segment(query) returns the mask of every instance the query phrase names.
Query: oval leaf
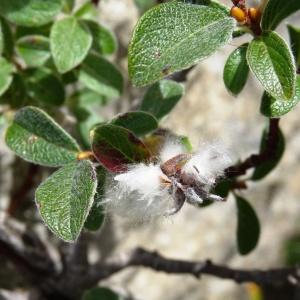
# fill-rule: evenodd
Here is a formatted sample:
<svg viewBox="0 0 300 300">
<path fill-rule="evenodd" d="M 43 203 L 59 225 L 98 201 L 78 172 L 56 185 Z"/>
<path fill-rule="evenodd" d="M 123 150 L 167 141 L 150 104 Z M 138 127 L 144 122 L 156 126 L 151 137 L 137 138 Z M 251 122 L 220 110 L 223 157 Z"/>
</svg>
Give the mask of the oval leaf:
<svg viewBox="0 0 300 300">
<path fill-rule="evenodd" d="M 54 173 L 43 183 L 37 189 L 35 197 L 42 218 L 51 231 L 65 241 L 75 241 L 80 233 L 91 207 L 92 206 L 97 184 L 95 171 L 90 161 L 85 160 L 68 164 Z"/>
<path fill-rule="evenodd" d="M 238 95 L 242 90 L 247 82 L 249 71 L 248 62 L 247 64 L 246 56 L 248 44 L 244 44 L 233 51 L 227 60 L 224 69 L 223 78 L 226 88 L 234 95 Z"/>
<path fill-rule="evenodd" d="M 55 64 L 57 68 L 60 73 L 65 73 L 69 71 L 79 65 L 85 58 L 92 44 L 92 36 L 87 26 L 79 21 L 74 17 L 71 16 L 58 21 L 54 24 L 51 30 L 50 39 L 50 43 L 51 51 Z"/>
<path fill-rule="evenodd" d="M 64 165 L 76 159 L 79 147 L 74 139 L 66 132 L 49 116 L 41 110 L 35 107 L 25 107 L 17 112 L 12 123 L 7 130 L 5 139 L 8 146 L 19 156 L 28 161 L 42 165 L 55 167 Z"/>
<path fill-rule="evenodd" d="M 283 39 L 275 32 L 266 32 L 252 41 L 248 47 L 247 56 L 247 60 L 251 70 L 259 80 L 266 91 L 274 97 L 276 98 L 289 100 L 294 96 L 296 75 L 294 60 L 289 48 Z"/>
<path fill-rule="evenodd" d="M 235 21 L 218 8 L 212 8 L 204 6 L 188 4 L 175 1 L 168 3 L 156 6 L 145 13 L 137 25 L 133 35 L 129 50 L 129 73 L 134 85 L 139 86 L 150 84 L 172 73 L 189 67 L 209 56 L 226 44 L 231 40 L 233 30 Z"/>
<path fill-rule="evenodd" d="M 89 54 L 85 60 L 80 71 L 79 77 L 79 81 L 88 88 L 96 92 L 101 95 L 111 98 L 115 98 L 120 96 L 122 92 L 123 88 L 123 79 L 122 75 L 118 69 L 111 63 L 107 60 L 98 55 L 94 54 Z"/>
<path fill-rule="evenodd" d="M 132 132 L 125 128 L 114 125 L 100 125 L 93 129 L 91 133 L 92 145 L 92 149 L 98 161 L 106 168 L 111 171 L 116 172 L 123 171 L 127 169 L 126 165 L 134 163 L 149 160 L 150 154 L 148 150 L 145 146 Z"/>
<path fill-rule="evenodd" d="M 290 39 L 290 42 L 292 50 L 296 63 L 298 70 L 300 67 L 300 29 L 298 28 L 296 28 L 290 25 L 287 25 Z"/>
<path fill-rule="evenodd" d="M 161 80 L 150 87 L 147 91 L 143 99 L 140 109 L 144 111 L 148 112 L 155 116 L 157 119 L 161 119 L 171 111 L 179 101 L 183 95 L 184 91 L 183 85 L 170 80 Z"/>
<path fill-rule="evenodd" d="M 103 167 L 99 166 L 96 170 L 97 178 L 97 186 L 96 193 L 94 199 L 93 205 L 86 220 L 84 227 L 88 230 L 92 231 L 96 231 L 100 229 L 103 224 L 105 220 L 105 210 L 103 205 L 102 202 L 105 191 L 106 171 Z"/>
<path fill-rule="evenodd" d="M 12 22 L 18 25 L 31 27 L 40 26 L 49 23 L 60 11 L 62 7 L 62 0 L 25 0 L 1 0 L 0 9 L 0 13 L 11 22 Z"/>
<path fill-rule="evenodd" d="M 43 36 L 37 35 L 33 35 L 29 36 L 26 36 L 18 40 L 16 44 L 16 47 L 18 54 L 24 61 L 29 67 L 38 67 L 44 65 L 46 62 L 50 57 L 50 52 L 49 39 Z"/>
<path fill-rule="evenodd" d="M 265 8 L 262 16 L 261 25 L 263 30 L 274 30 L 280 23 L 280 22 L 293 13 L 300 9 L 300 1 L 298 0 L 289 0 L 288 2 L 285 0 L 269 0 Z"/>
<path fill-rule="evenodd" d="M 104 55 L 114 54 L 113 53 L 117 50 L 117 43 L 115 35 L 108 29 L 102 25 L 101 25 L 96 22 L 89 20 L 84 20 L 84 22 L 88 27 L 93 37 L 93 42 L 92 46 L 95 50 Z"/>
<path fill-rule="evenodd" d="M 258 218 L 254 210 L 250 204 L 247 200 L 242 197 L 235 195 L 238 213 L 237 235 L 238 249 L 240 254 L 245 255 L 249 254 L 256 246 L 258 242 L 260 234 L 260 226 Z"/>
<path fill-rule="evenodd" d="M 14 70 L 14 66 L 5 59 L 1 57 L 0 58 L 0 96 L 4 94 L 4 92 L 8 89 L 12 82 L 13 78 L 12 73 Z"/>
<path fill-rule="evenodd" d="M 158 122 L 151 114 L 143 112 L 137 111 L 135 112 L 130 112 L 119 115 L 112 120 L 111 124 L 120 126 L 128 129 L 138 136 L 147 134 L 148 133 L 158 128 Z"/>
<path fill-rule="evenodd" d="M 257 167 L 256 167 L 254 171 L 251 179 L 255 181 L 260 180 L 269 174 L 277 165 L 281 159 L 283 155 L 285 148 L 285 140 L 282 132 L 280 129 L 276 149 L 273 149 L 274 153 L 274 157 L 271 159 L 269 159 Z M 260 148 L 260 152 L 264 151 L 266 147 L 267 143 L 268 130 L 265 130 L 262 136 Z"/>
<path fill-rule="evenodd" d="M 274 98 L 265 92 L 263 95 L 260 110 L 262 114 L 268 117 L 273 118 L 280 117 L 286 114 L 290 111 L 297 105 L 300 100 L 300 77 L 298 74 L 296 82 L 296 88 L 294 97 L 289 101 Z"/>
</svg>

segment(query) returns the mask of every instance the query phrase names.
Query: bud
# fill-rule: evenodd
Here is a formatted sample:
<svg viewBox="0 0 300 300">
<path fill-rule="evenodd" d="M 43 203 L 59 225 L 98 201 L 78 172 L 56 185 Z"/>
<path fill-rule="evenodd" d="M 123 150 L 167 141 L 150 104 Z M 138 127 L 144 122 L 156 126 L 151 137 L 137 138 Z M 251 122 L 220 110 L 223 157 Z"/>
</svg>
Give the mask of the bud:
<svg viewBox="0 0 300 300">
<path fill-rule="evenodd" d="M 248 15 L 250 19 L 253 23 L 259 23 L 261 17 L 261 13 L 259 9 L 255 8 L 249 8 L 248 11 Z"/>
<path fill-rule="evenodd" d="M 239 23 L 245 23 L 247 19 L 247 16 L 244 10 L 242 10 L 242 9 L 235 6 L 234 8 L 233 6 L 230 13 L 232 17 L 236 19 Z"/>
</svg>

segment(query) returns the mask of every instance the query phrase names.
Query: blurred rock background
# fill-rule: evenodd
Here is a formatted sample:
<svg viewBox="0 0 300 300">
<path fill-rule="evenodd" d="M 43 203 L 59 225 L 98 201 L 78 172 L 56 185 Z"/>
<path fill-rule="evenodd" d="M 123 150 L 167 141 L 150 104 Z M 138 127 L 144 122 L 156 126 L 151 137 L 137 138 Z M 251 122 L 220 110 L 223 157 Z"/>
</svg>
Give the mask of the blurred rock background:
<svg viewBox="0 0 300 300">
<path fill-rule="evenodd" d="M 109 217 L 102 232 L 93 237 L 94 241 L 91 251 L 90 259 L 95 260 L 98 255 L 105 257 L 112 255 L 118 255 L 138 246 L 158 251 L 167 257 L 198 260 L 209 258 L 216 263 L 245 268 L 268 268 L 284 265 L 283 246 L 285 241 L 300 231 L 300 124 L 299 119 L 300 105 L 295 110 L 282 119 L 281 126 L 286 138 L 286 151 L 280 165 L 263 181 L 249 184 L 249 188 L 241 194 L 254 205 L 260 219 L 262 231 L 259 245 L 253 253 L 243 258 L 237 252 L 235 236 L 236 224 L 236 209 L 234 200 L 231 196 L 226 203 L 216 204 L 200 210 L 187 205 L 176 216 L 158 223 L 145 224 L 136 226 L 128 224 L 114 217 Z M 197 66 L 189 75 L 186 84 L 186 94 L 176 108 L 163 123 L 163 126 L 171 129 L 177 133 L 189 136 L 195 148 L 202 141 L 221 140 L 228 146 L 235 160 L 246 157 L 250 154 L 258 151 L 262 131 L 267 122 L 259 113 L 260 99 L 262 91 L 257 81 L 251 75 L 246 87 L 237 99 L 233 97 L 225 89 L 222 79 L 223 66 L 229 54 L 249 37 L 243 37 L 234 41 L 215 55 Z M 167 275 L 144 269 L 129 269 L 118 274 L 102 283 L 140 300 L 221 300 L 225 299 L 240 300 L 249 299 L 249 287 L 239 286 L 231 282 L 204 276 L 200 281 L 188 276 Z M 100 20 L 116 32 L 120 46 L 116 59 L 126 77 L 127 73 L 126 49 L 139 14 L 133 0 L 100 0 Z M 20 176 L 26 172 L 26 165 L 18 160 L 18 173 L 16 173 L 16 164 L 15 159 L 0 137 L 0 218 L 3 217 L 15 181 L 13 176 Z M 123 111 L 138 100 L 143 91 L 132 88 L 128 82 L 127 93 L 116 106 Z M 300 25 L 299 14 L 293 16 L 289 21 L 295 25 Z M 279 30 L 287 39 L 287 33 L 284 23 Z M 5 268 L 0 268 L 0 287 L 4 277 L 1 271 Z M 40 230 L 48 234 L 44 228 L 36 227 Z M 225 4 L 230 5 L 231 1 L 223 0 Z M 0 266 L 4 265 L 0 257 Z M 113 109 L 106 114 L 112 114 Z M 35 215 L 34 220 L 40 218 Z"/>
</svg>

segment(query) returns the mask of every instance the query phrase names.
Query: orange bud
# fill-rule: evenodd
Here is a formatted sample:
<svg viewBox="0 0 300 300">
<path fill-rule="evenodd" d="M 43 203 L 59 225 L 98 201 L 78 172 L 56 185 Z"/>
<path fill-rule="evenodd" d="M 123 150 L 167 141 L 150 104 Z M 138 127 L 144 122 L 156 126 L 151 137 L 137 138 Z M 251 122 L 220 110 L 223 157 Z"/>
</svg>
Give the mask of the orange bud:
<svg viewBox="0 0 300 300">
<path fill-rule="evenodd" d="M 92 159 L 94 158 L 94 156 L 93 152 L 89 151 L 81 151 L 83 152 L 79 152 L 77 155 L 77 160 L 81 160 Z"/>
<path fill-rule="evenodd" d="M 247 18 L 245 11 L 244 11 L 241 9 L 235 6 L 233 7 L 232 8 L 230 13 L 232 17 L 236 19 L 239 23 L 245 23 Z"/>
<path fill-rule="evenodd" d="M 251 21 L 255 23 L 258 23 L 259 22 L 261 17 L 261 13 L 259 9 L 255 8 L 249 8 L 248 11 L 248 15 Z"/>
</svg>

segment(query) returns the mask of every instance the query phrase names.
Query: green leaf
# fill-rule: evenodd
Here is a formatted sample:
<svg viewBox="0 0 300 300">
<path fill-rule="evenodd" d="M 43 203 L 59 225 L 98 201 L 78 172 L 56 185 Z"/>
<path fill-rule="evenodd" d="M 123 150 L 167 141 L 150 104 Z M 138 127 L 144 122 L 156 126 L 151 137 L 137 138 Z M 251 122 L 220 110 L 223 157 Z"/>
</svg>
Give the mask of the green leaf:
<svg viewBox="0 0 300 300">
<path fill-rule="evenodd" d="M 75 4 L 75 0 L 63 0 L 63 11 L 68 14 L 69 14 L 73 11 Z"/>
<path fill-rule="evenodd" d="M 154 6 L 156 4 L 156 0 L 134 0 L 134 1 L 140 12 L 142 12 L 142 13 Z"/>
<path fill-rule="evenodd" d="M 146 135 L 148 133 L 157 129 L 158 127 L 158 123 L 156 119 L 150 114 L 145 112 L 139 111 L 134 111 L 132 112 L 128 112 L 117 116 L 113 119 L 112 119 L 110 123 L 114 125 L 117 125 L 128 129 L 138 136 Z"/>
<path fill-rule="evenodd" d="M 10 57 L 11 57 L 14 51 L 14 44 L 13 35 L 10 27 L 6 20 L 2 18 L 0 18 L 1 29 L 2 33 L 2 51 L 4 56 L 9 58 Z"/>
<path fill-rule="evenodd" d="M 284 0 L 269 0 L 265 8 L 262 16 L 261 25 L 263 30 L 274 30 L 280 23 L 280 22 L 293 13 L 300 9 L 300 1 L 298 0 L 289 0 L 288 2 Z"/>
<path fill-rule="evenodd" d="M 113 54 L 117 49 L 117 41 L 115 35 L 107 28 L 102 25 L 101 25 L 94 21 L 89 20 L 85 20 L 84 22 L 88 27 L 93 37 L 93 41 L 92 48 L 99 52 L 101 54 L 106 55 Z"/>
<path fill-rule="evenodd" d="M 31 27 L 40 26 L 49 23 L 60 11 L 62 7 L 62 3 L 61 0 L 6 0 L 1 0 L 0 8 L 0 12 L 5 18 L 14 23 L 18 25 Z"/>
<path fill-rule="evenodd" d="M 8 89 L 12 82 L 13 78 L 12 73 L 14 70 L 14 66 L 5 59 L 2 57 L 0 57 L 0 96 L 2 96 L 7 89 Z"/>
<path fill-rule="evenodd" d="M 196 0 L 192 2 L 199 5 L 202 5 L 209 6 L 209 7 L 221 10 L 223 12 L 228 15 L 230 14 L 230 8 L 217 1 L 211 0 Z M 184 3 L 185 0 L 183 0 Z"/>
<path fill-rule="evenodd" d="M 124 299 L 122 298 L 114 292 L 111 290 L 107 288 L 104 288 L 96 287 L 85 292 L 82 300 L 120 300 Z"/>
<path fill-rule="evenodd" d="M 17 41 L 16 46 L 17 51 L 19 56 L 23 59 L 27 66 L 32 67 L 39 67 L 45 64 L 48 59 L 49 59 L 51 55 L 50 54 L 49 39 L 43 36 L 35 35 L 30 35 L 32 36 L 27 36 L 23 37 Z"/>
<path fill-rule="evenodd" d="M 290 111 L 297 105 L 300 100 L 300 77 L 298 74 L 296 81 L 296 88 L 294 97 L 290 100 L 288 101 L 280 99 L 276 99 L 271 96 L 265 92 L 263 95 L 260 110 L 262 114 L 270 118 L 273 118 L 280 117 L 286 114 Z"/>
<path fill-rule="evenodd" d="M 150 154 L 148 150 L 145 146 L 132 132 L 125 128 L 114 125 L 100 125 L 91 130 L 92 149 L 97 159 L 104 167 L 113 172 L 123 171 L 127 169 L 126 165 L 134 163 L 149 160 Z"/>
<path fill-rule="evenodd" d="M 167 115 L 176 105 L 183 95 L 184 91 L 183 85 L 170 80 L 161 80 L 150 87 L 147 91 L 144 97 L 141 105 L 140 110 L 148 112 L 155 116 L 158 119 L 160 119 Z"/>
<path fill-rule="evenodd" d="M 51 175 L 45 182 L 40 185 L 36 191 L 36 202 L 43 220 L 52 232 L 65 241 L 71 242 L 76 240 L 80 233 L 92 206 L 97 185 L 96 174 L 91 162 L 87 160 L 75 162 L 66 165 Z"/>
<path fill-rule="evenodd" d="M 296 62 L 297 68 L 300 68 L 300 29 L 298 28 L 296 28 L 290 25 L 287 26 L 288 29 L 292 51 Z"/>
<path fill-rule="evenodd" d="M 247 60 L 251 70 L 259 80 L 266 91 L 274 97 L 276 98 L 289 100 L 294 96 L 296 75 L 294 60 L 292 54 L 284 40 L 275 32 L 266 32 L 254 39 L 249 45 L 247 53 Z"/>
<path fill-rule="evenodd" d="M 223 78 L 226 88 L 234 95 L 238 95 L 242 90 L 247 82 L 249 71 L 248 62 L 247 64 L 246 56 L 248 44 L 244 44 L 233 51 L 227 60 L 224 69 Z"/>
<path fill-rule="evenodd" d="M 245 255 L 249 254 L 256 246 L 258 242 L 260 234 L 260 226 L 258 218 L 254 210 L 250 204 L 247 200 L 242 197 L 235 195 L 238 213 L 237 235 L 238 249 L 240 254 Z"/>
<path fill-rule="evenodd" d="M 20 74 L 17 73 L 13 75 L 13 79 L 11 84 L 8 89 L 3 95 L 0 100 L 0 103 L 4 103 L 10 105 L 11 108 L 19 108 L 23 106 L 26 99 L 27 93 L 26 87 L 23 78 Z"/>
<path fill-rule="evenodd" d="M 5 139 L 8 146 L 19 156 L 28 161 L 42 165 L 55 167 L 64 165 L 75 160 L 76 160 L 79 147 L 74 139 L 57 124 L 53 119 L 40 109 L 28 106 L 23 108 L 17 112 L 12 123 L 7 130 Z"/>
<path fill-rule="evenodd" d="M 2 26 L 0 21 L 0 55 L 2 55 L 4 48 L 4 39 Z"/>
<path fill-rule="evenodd" d="M 129 73 L 134 85 L 139 86 L 150 84 L 174 72 L 187 68 L 208 57 L 230 41 L 235 24 L 234 20 L 219 9 L 205 6 L 188 4 L 174 1 L 156 6 L 145 13 L 136 26 L 129 49 Z"/>
<path fill-rule="evenodd" d="M 109 61 L 98 55 L 90 53 L 87 57 L 83 63 L 80 72 L 79 77 L 79 81 L 86 87 L 98 93 L 109 98 L 116 98 L 120 96 L 123 90 L 123 79 L 122 75 L 118 69 L 111 63 Z"/>
<path fill-rule="evenodd" d="M 55 22 L 52 28 L 50 36 L 50 43 L 51 51 L 55 64 L 57 68 L 60 73 L 65 73 L 69 71 L 77 66 L 84 60 L 88 53 L 91 47 L 92 43 L 92 36 L 87 26 L 78 20 L 74 17 L 71 16 Z"/>
<path fill-rule="evenodd" d="M 276 148 L 277 149 L 273 149 L 274 153 L 274 157 L 271 159 L 269 159 L 257 167 L 255 169 L 251 179 L 254 181 L 260 180 L 269 174 L 278 164 L 283 155 L 285 148 L 285 142 L 283 134 L 280 129 L 278 139 L 278 142 Z M 262 136 L 260 148 L 260 152 L 264 151 L 266 147 L 267 143 L 268 130 L 265 130 Z"/>
<path fill-rule="evenodd" d="M 97 10 L 95 6 L 92 2 L 88 1 L 89 2 L 85 2 L 82 6 L 81 5 L 75 13 L 74 16 L 78 18 L 79 19 L 92 20 L 97 19 Z"/>
<path fill-rule="evenodd" d="M 32 98 L 45 103 L 52 105 L 62 105 L 65 99 L 65 91 L 64 86 L 58 77 L 55 76 L 50 70 L 44 69 L 39 69 L 35 71 L 31 75 L 27 80 L 28 95 Z"/>
<path fill-rule="evenodd" d="M 103 224 L 105 220 L 105 211 L 104 207 L 102 203 L 105 190 L 106 171 L 103 167 L 99 166 L 96 170 L 97 178 L 97 188 L 96 193 L 94 198 L 94 202 L 89 214 L 84 225 L 86 229 L 92 231 L 96 231 L 100 229 Z"/>
</svg>

